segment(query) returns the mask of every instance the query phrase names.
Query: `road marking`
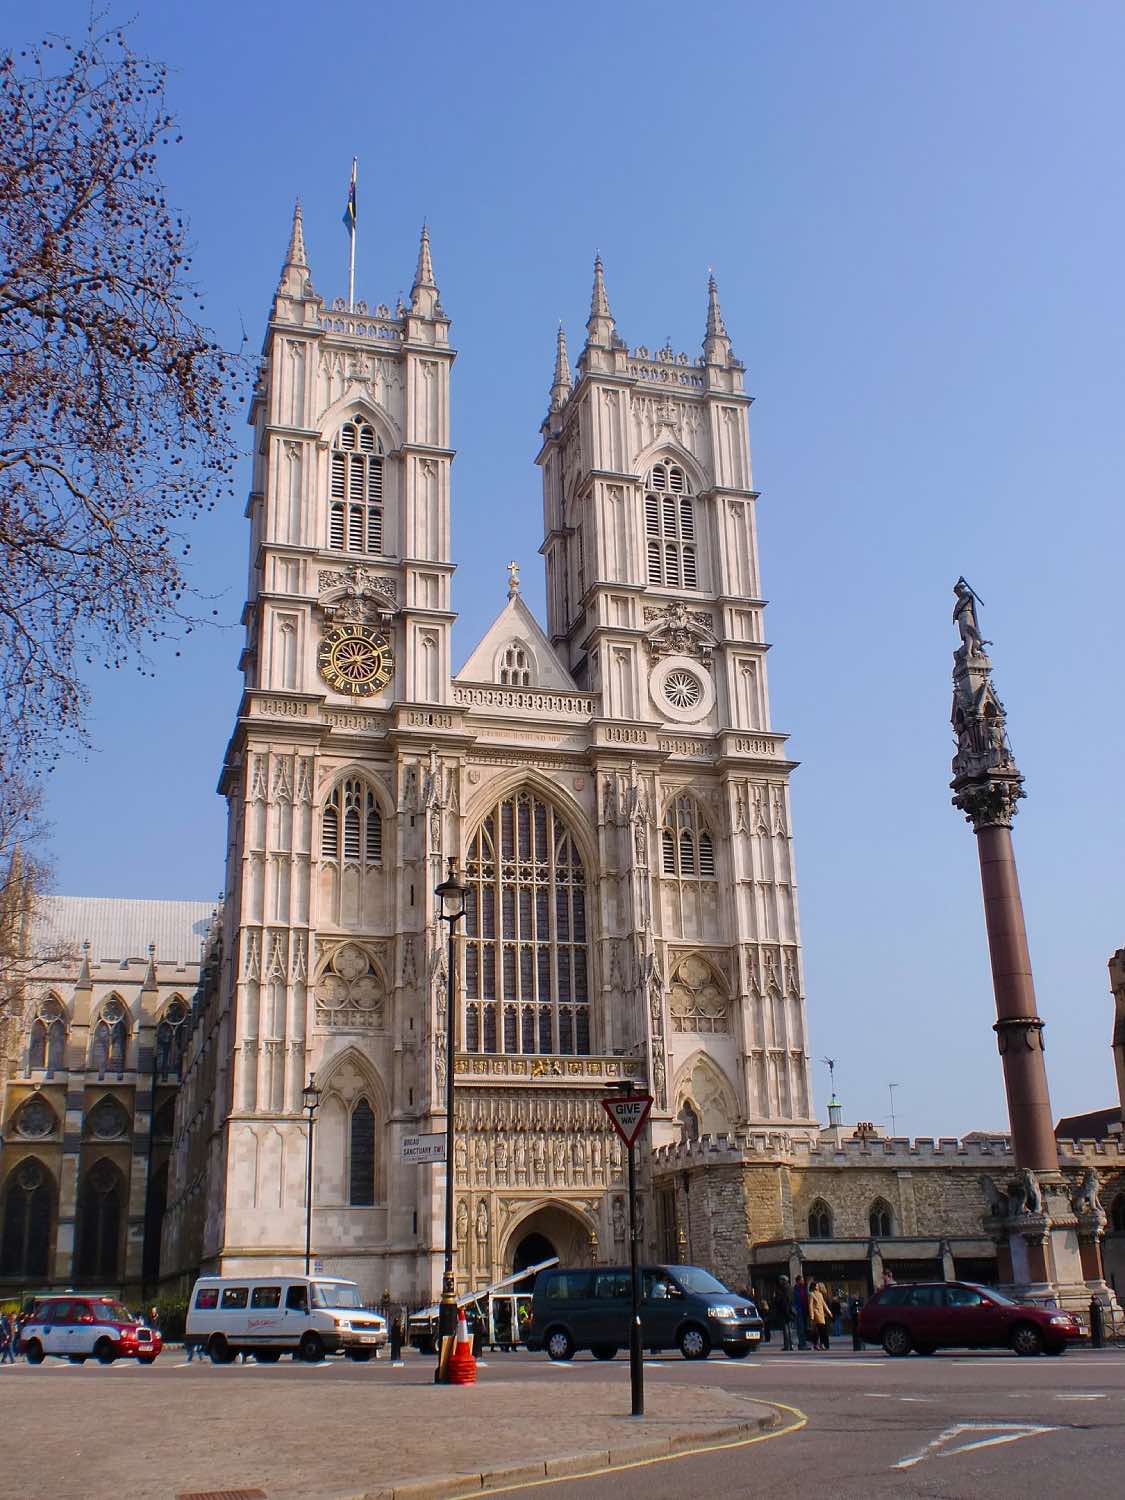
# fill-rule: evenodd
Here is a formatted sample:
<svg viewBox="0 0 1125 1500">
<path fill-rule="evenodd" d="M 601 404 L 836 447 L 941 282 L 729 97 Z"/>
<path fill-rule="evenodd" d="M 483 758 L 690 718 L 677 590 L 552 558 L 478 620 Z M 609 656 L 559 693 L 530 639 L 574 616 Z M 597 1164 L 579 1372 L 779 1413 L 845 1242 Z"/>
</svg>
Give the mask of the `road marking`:
<svg viewBox="0 0 1125 1500">
<path fill-rule="evenodd" d="M 1059 1430 L 1057 1426 L 1025 1423 L 969 1423 L 953 1424 L 918 1452 L 891 1466 L 896 1469 L 908 1469 L 930 1457 L 944 1458 Z M 973 1433 L 990 1433 L 994 1435 L 962 1443 L 952 1448 L 943 1447 L 955 1439 Z"/>
<path fill-rule="evenodd" d="M 1073 1394 L 1064 1394 L 1056 1395 L 1056 1399 L 1062 1401 L 1089 1401 L 1103 1399 L 1107 1399 L 1106 1393 L 1075 1393 Z"/>
</svg>

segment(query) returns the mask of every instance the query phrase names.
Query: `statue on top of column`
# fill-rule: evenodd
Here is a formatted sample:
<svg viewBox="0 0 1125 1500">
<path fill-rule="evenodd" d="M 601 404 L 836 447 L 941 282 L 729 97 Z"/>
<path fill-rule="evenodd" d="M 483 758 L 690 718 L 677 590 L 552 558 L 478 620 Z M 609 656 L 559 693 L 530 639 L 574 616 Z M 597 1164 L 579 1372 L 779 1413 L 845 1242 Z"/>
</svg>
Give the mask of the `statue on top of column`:
<svg viewBox="0 0 1125 1500">
<path fill-rule="evenodd" d="M 979 601 L 973 590 L 962 575 L 953 586 L 957 601 L 953 614 L 953 621 L 958 627 L 962 644 L 955 656 L 965 659 L 986 656 L 984 647 L 991 643 L 984 640 L 980 632 L 976 616 L 976 605 Z"/>
<path fill-rule="evenodd" d="M 991 663 L 984 649 L 990 643 L 981 637 L 976 611 L 979 599 L 962 576 L 953 587 L 957 600 L 953 615 L 962 644 L 954 651 L 952 724 L 957 745 L 952 763 L 954 803 L 975 826 L 998 822 L 1010 825 L 1017 801 L 1024 796 L 1021 777 L 1008 742 L 1004 707 L 991 680 Z"/>
</svg>

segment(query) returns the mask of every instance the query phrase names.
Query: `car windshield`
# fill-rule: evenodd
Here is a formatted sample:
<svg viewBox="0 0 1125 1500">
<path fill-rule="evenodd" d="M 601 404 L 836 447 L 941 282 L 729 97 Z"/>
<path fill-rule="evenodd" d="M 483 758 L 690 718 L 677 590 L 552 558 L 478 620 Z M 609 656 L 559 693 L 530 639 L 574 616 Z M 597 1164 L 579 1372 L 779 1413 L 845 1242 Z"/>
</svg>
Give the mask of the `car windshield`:
<svg viewBox="0 0 1125 1500">
<path fill-rule="evenodd" d="M 697 1267 L 675 1267 L 673 1279 L 685 1292 L 700 1294 L 716 1294 L 731 1295 L 728 1289 L 708 1272 Z"/>
<path fill-rule="evenodd" d="M 116 1322 L 134 1323 L 138 1321 L 134 1314 L 116 1300 L 108 1298 L 100 1298 L 93 1302 L 93 1311 L 100 1318 Z"/>
<path fill-rule="evenodd" d="M 312 1288 L 314 1305 L 326 1308 L 358 1309 L 363 1305 L 360 1299 L 358 1288 L 353 1282 L 319 1281 L 314 1283 Z"/>
<path fill-rule="evenodd" d="M 1008 1297 L 992 1287 L 974 1286 L 974 1289 L 980 1292 L 986 1298 L 1000 1305 L 1014 1307 L 1022 1304 Z"/>
</svg>

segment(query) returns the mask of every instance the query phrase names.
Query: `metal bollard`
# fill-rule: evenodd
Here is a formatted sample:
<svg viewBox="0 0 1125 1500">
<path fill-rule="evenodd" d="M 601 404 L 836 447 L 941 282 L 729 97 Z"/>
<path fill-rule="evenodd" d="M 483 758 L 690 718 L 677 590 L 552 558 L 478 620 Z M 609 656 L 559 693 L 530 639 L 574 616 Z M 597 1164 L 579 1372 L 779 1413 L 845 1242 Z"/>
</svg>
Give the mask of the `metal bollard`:
<svg viewBox="0 0 1125 1500">
<path fill-rule="evenodd" d="M 849 1316 L 851 1324 L 852 1347 L 854 1351 L 862 1351 L 864 1345 L 859 1333 L 859 1318 L 860 1304 L 858 1298 L 853 1297 L 849 1302 Z"/>
<path fill-rule="evenodd" d="M 1091 1347 L 1096 1348 L 1103 1348 L 1105 1343 L 1105 1325 L 1104 1312 L 1101 1304 L 1096 1298 L 1092 1298 L 1089 1307 Z"/>
</svg>

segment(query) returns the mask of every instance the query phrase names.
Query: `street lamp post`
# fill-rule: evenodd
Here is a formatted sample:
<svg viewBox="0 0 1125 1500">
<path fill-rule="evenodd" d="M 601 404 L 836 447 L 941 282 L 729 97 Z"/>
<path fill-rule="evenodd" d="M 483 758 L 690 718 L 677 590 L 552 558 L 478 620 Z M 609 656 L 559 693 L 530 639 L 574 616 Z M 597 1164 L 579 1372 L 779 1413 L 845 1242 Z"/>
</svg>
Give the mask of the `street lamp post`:
<svg viewBox="0 0 1125 1500">
<path fill-rule="evenodd" d="M 454 1056 L 456 1034 L 455 1023 L 455 942 L 456 924 L 464 917 L 466 888 L 459 876 L 456 857 L 449 857 L 447 878 L 436 887 L 435 894 L 438 898 L 440 919 L 448 924 L 445 1057 L 446 1085 L 446 1178 L 444 1264 L 439 1317 L 439 1362 L 434 1381 L 445 1381 L 448 1356 L 457 1329 L 457 1311 L 453 1257 L 454 1235 Z"/>
<path fill-rule="evenodd" d="M 313 1189 L 313 1127 L 321 1093 L 315 1082 L 315 1075 L 310 1073 L 308 1082 L 302 1092 L 302 1103 L 307 1115 L 306 1194 L 305 1276 L 311 1275 L 311 1268 L 312 1195 Z"/>
</svg>

